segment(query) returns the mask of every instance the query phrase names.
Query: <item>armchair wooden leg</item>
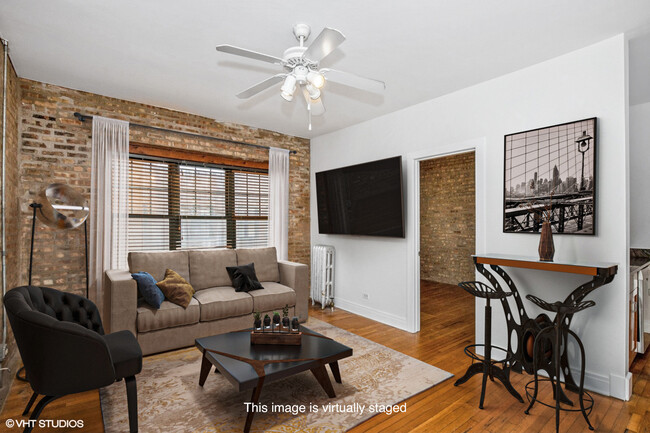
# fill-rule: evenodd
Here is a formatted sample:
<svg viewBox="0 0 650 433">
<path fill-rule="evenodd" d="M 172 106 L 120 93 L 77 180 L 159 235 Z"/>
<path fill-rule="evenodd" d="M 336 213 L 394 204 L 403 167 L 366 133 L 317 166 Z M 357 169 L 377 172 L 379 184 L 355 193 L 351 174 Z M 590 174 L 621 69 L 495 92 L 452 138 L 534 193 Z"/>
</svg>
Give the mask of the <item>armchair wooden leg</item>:
<svg viewBox="0 0 650 433">
<path fill-rule="evenodd" d="M 58 398 L 57 396 L 44 396 L 38 403 L 31 416 L 30 417 L 30 421 L 34 420 L 33 421 L 37 420 L 45 406 L 54 400 Z M 23 433 L 31 433 L 33 426 L 37 423 L 33 422 L 30 422 L 24 429 Z"/>
<path fill-rule="evenodd" d="M 129 421 L 130 433 L 138 433 L 138 420 L 137 397 L 137 389 L 135 376 L 125 378 L 126 389 L 127 391 L 127 397 L 128 409 Z"/>
<path fill-rule="evenodd" d="M 35 401 L 38 396 L 38 393 L 34 392 L 33 393 L 23 413 L 22 414 L 23 416 L 27 416 L 28 415 L 31 408 Z"/>
</svg>

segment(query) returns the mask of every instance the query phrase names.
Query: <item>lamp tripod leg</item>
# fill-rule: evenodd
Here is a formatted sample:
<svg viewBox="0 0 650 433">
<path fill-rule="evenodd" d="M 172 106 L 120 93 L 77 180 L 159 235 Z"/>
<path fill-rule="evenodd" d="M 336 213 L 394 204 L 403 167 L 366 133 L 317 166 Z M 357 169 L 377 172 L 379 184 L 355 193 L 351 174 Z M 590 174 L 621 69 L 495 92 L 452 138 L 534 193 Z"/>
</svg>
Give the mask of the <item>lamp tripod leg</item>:
<svg viewBox="0 0 650 433">
<path fill-rule="evenodd" d="M 29 264 L 28 285 L 31 286 L 32 284 L 32 272 L 33 258 L 34 242 L 35 232 L 36 210 L 42 207 L 41 204 L 35 202 L 29 205 L 33 210 L 33 215 L 31 231 L 30 254 Z"/>
</svg>

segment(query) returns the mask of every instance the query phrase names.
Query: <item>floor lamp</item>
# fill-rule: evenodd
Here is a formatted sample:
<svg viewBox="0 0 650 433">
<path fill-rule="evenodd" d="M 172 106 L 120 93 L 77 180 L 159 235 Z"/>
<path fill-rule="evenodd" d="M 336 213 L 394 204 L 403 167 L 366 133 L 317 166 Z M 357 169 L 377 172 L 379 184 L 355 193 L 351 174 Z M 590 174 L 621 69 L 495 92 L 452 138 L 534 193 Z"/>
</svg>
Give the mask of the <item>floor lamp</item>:
<svg viewBox="0 0 650 433">
<path fill-rule="evenodd" d="M 31 234 L 28 285 L 32 286 L 32 277 L 35 225 L 37 218 L 50 227 L 67 230 L 76 228 L 83 224 L 84 228 L 86 299 L 89 295 L 88 253 L 87 230 L 87 219 L 89 212 L 88 202 L 80 193 L 68 185 L 57 183 L 53 183 L 44 188 L 39 195 L 39 201 L 29 204 L 33 211 Z M 25 368 L 21 367 L 16 373 L 16 378 L 23 381 L 27 381 L 26 376 L 19 375 Z"/>
</svg>

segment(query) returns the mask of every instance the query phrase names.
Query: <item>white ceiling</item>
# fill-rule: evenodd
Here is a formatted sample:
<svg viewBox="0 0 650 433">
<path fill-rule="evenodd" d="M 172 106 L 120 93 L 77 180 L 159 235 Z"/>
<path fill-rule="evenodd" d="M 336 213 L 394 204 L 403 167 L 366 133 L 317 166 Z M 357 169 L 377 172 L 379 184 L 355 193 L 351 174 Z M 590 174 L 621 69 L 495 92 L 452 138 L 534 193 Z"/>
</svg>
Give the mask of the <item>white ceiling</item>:
<svg viewBox="0 0 650 433">
<path fill-rule="evenodd" d="M 160 106 L 304 137 L 317 136 L 454 91 L 595 43 L 620 33 L 650 25 L 650 0 L 426 0 L 398 2 L 394 0 L 336 0 L 322 1 L 250 0 L 246 1 L 200 0 L 122 0 L 100 1 L 78 0 L 2 0 L 0 7 L 0 36 L 9 40 L 11 56 L 19 76 L 104 95 Z M 275 73 L 281 67 L 216 52 L 216 44 L 230 44 L 281 57 L 286 48 L 296 44 L 291 27 L 299 21 L 312 26 L 312 40 L 326 25 L 340 30 L 348 39 L 320 65 L 384 80 L 388 88 L 382 96 L 331 83 L 326 84 L 323 98 L 327 111 L 324 116 L 314 119 L 314 131 L 308 131 L 305 100 L 283 101 L 276 86 L 242 102 L 235 94 Z"/>
</svg>

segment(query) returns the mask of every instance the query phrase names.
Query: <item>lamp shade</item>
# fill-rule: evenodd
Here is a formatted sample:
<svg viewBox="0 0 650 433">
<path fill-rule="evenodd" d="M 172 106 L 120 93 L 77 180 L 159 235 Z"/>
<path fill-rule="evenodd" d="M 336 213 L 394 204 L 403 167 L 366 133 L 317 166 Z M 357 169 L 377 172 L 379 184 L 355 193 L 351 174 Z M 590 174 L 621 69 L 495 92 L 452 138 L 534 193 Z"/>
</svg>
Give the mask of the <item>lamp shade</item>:
<svg viewBox="0 0 650 433">
<path fill-rule="evenodd" d="M 49 185 L 40 192 L 39 199 L 41 206 L 36 214 L 39 219 L 46 225 L 60 229 L 73 229 L 83 224 L 88 216 L 89 212 L 89 208 L 87 200 L 78 191 L 67 185 L 58 183 L 54 183 Z"/>
</svg>

